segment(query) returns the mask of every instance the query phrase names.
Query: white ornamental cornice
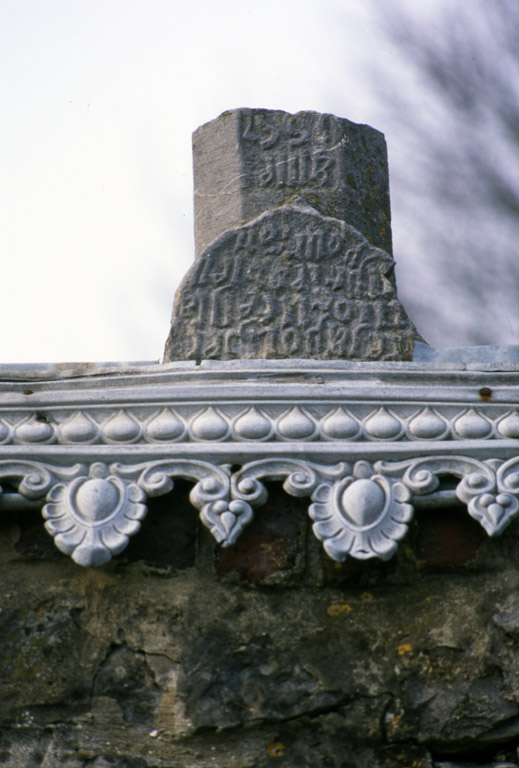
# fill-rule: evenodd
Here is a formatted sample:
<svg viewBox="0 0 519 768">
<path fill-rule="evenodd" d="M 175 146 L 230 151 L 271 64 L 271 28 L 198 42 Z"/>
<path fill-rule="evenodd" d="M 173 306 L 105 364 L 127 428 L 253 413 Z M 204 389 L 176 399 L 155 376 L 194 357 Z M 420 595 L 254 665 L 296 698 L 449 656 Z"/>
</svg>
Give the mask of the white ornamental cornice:
<svg viewBox="0 0 519 768">
<path fill-rule="evenodd" d="M 41 506 L 46 528 L 59 548 L 81 565 L 98 566 L 123 550 L 146 513 L 146 498 L 169 492 L 178 476 L 194 482 L 190 497 L 203 522 L 224 547 L 233 544 L 266 498 L 265 480 L 281 479 L 288 494 L 308 497 L 314 533 L 332 559 L 391 557 L 417 506 L 457 499 L 490 535 L 499 535 L 519 512 L 519 366 L 514 364 L 364 363 L 303 360 L 190 362 L 132 367 L 66 366 L 0 370 L 0 482 L 18 485 L 18 494 L 0 495 L 0 509 L 24 498 Z M 455 493 L 439 492 L 439 478 L 445 474 L 459 478 Z"/>
</svg>

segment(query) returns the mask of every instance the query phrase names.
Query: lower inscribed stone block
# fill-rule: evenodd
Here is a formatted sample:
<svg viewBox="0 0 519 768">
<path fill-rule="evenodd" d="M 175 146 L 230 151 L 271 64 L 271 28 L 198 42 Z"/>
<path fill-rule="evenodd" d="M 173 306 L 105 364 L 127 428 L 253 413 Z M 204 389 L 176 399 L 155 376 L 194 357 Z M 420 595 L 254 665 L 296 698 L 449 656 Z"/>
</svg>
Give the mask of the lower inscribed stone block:
<svg viewBox="0 0 519 768">
<path fill-rule="evenodd" d="M 300 358 L 374 360 L 411 360 L 414 340 L 420 337 L 397 297 L 394 275 L 394 261 L 386 252 L 374 247 L 356 230 L 337 219 L 322 216 L 311 208 L 285 206 L 264 214 L 245 226 L 229 230 L 208 247 L 188 273 L 176 295 L 171 328 L 165 351 L 165 360 L 235 359 L 254 358 L 267 359 Z"/>
</svg>

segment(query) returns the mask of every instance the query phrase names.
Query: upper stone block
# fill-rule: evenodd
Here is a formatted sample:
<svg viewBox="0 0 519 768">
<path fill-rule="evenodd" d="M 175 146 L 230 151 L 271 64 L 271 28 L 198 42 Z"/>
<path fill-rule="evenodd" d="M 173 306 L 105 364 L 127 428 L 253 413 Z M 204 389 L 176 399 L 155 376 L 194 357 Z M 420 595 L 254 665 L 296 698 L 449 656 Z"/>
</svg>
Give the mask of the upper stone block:
<svg viewBox="0 0 519 768">
<path fill-rule="evenodd" d="M 193 135 L 195 230 L 196 259 L 218 237 L 225 231 L 247 223 L 264 212 L 288 203 L 309 206 L 324 216 L 341 220 L 358 230 L 374 245 L 392 254 L 388 171 L 386 143 L 383 134 L 367 125 L 359 125 L 334 115 L 309 112 L 290 114 L 280 110 L 244 109 L 228 111 L 196 130 Z"/>
</svg>

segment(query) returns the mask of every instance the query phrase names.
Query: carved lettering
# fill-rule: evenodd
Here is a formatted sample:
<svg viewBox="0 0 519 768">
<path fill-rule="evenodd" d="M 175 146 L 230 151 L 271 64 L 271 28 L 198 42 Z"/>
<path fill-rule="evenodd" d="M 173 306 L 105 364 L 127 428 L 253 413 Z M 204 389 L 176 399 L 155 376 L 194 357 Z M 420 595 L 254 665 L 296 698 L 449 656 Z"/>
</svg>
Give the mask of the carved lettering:
<svg viewBox="0 0 519 768">
<path fill-rule="evenodd" d="M 294 357 L 301 356 L 303 353 L 301 347 L 301 333 L 295 328 L 289 327 L 281 330 L 280 334 L 281 340 L 281 349 L 284 356 L 289 357 Z"/>
<path fill-rule="evenodd" d="M 194 294 L 194 293 L 186 297 L 186 300 L 181 305 L 178 311 L 179 316 L 186 320 L 188 320 L 192 323 L 196 324 L 200 322 L 202 318 L 202 314 L 203 298 L 201 293 Z"/>
<path fill-rule="evenodd" d="M 329 148 L 337 144 L 338 138 L 338 121 L 333 115 L 327 114 L 321 114 L 318 118 L 313 135 L 313 140 L 316 145 L 320 145 Z"/>
<path fill-rule="evenodd" d="M 232 248 L 234 253 L 237 253 L 241 251 L 248 251 L 248 243 L 250 234 L 250 230 L 244 229 L 238 229 L 235 233 L 234 242 Z"/>
<path fill-rule="evenodd" d="M 280 143 L 289 148 L 298 148 L 302 146 L 318 146 L 322 148 L 331 148 L 337 144 L 340 129 L 339 120 L 332 115 L 312 115 L 309 122 L 307 114 L 301 117 L 282 113 L 281 118 L 276 120 L 275 115 L 271 117 L 258 111 L 254 112 L 243 110 L 241 124 L 241 136 L 248 143 L 267 150 Z"/>
<path fill-rule="evenodd" d="M 194 269 L 195 273 L 194 278 L 197 284 L 202 285 L 207 284 L 211 282 L 211 266 L 207 259 L 200 259 L 195 265 Z"/>
<path fill-rule="evenodd" d="M 222 288 L 217 288 L 212 292 L 211 299 L 211 309 L 209 313 L 209 322 L 216 327 L 225 327 L 233 323 L 233 290 L 232 286 L 228 285 Z"/>
<path fill-rule="evenodd" d="M 276 185 L 277 181 L 276 166 L 276 159 L 273 157 L 266 157 L 258 173 L 258 180 L 261 185 L 265 186 Z"/>
<path fill-rule="evenodd" d="M 370 246 L 357 231 L 334 219 L 327 219 L 307 209 L 284 206 L 245 226 L 234 230 L 215 242 L 195 267 L 184 283 L 176 303 L 170 340 L 170 359 L 257 357 L 261 358 L 312 357 L 363 359 L 398 359 L 404 349 L 408 355 L 415 330 L 397 299 L 391 280 L 393 263 L 388 255 Z M 257 136 L 264 135 L 256 125 Z M 304 142 L 302 134 L 296 140 Z"/>
<path fill-rule="evenodd" d="M 266 121 L 261 121 L 260 129 L 261 137 L 259 142 L 262 149 L 270 149 L 277 143 L 280 133 L 279 129 L 272 124 Z"/>
<path fill-rule="evenodd" d="M 259 241 L 265 253 L 271 255 L 271 254 L 278 255 L 282 252 L 283 243 L 278 228 L 270 223 L 262 225 L 259 232 Z"/>
<path fill-rule="evenodd" d="M 202 347 L 201 356 L 207 359 L 221 359 L 223 355 L 222 343 L 223 339 L 223 333 L 209 335 L 206 330 L 204 337 L 204 343 L 200 346 Z"/>
<path fill-rule="evenodd" d="M 264 292 L 256 295 L 255 302 L 255 306 L 257 309 L 257 315 L 263 323 L 274 318 L 276 314 L 276 303 L 274 295 Z"/>
<path fill-rule="evenodd" d="M 328 151 L 336 146 L 337 120 L 330 116 L 322 116 L 309 124 L 308 119 L 299 119 L 295 116 L 288 116 L 275 123 L 266 116 L 250 112 L 243 115 L 241 134 L 249 151 L 253 153 L 248 162 L 253 182 L 263 186 L 278 189 L 314 186 L 321 188 L 335 187 L 337 183 L 336 175 L 337 159 Z"/>
<path fill-rule="evenodd" d="M 324 332 L 323 328 L 324 324 L 324 318 L 319 318 L 315 324 L 306 328 L 305 333 L 306 348 L 305 353 L 308 357 L 321 357 L 327 350 L 326 342 L 328 341 L 324 338 Z"/>
<path fill-rule="evenodd" d="M 336 182 L 335 177 L 336 161 L 334 157 L 324 152 L 305 154 L 283 152 L 279 154 L 265 156 L 258 162 L 254 175 L 257 182 L 266 187 L 273 187 L 281 189 L 286 187 L 297 188 L 306 186 L 333 187 Z"/>
<path fill-rule="evenodd" d="M 331 313 L 333 318 L 339 322 L 346 323 L 351 320 L 352 308 L 346 297 L 342 296 L 331 304 Z"/>
<path fill-rule="evenodd" d="M 368 126 L 355 124 L 332 115 L 303 112 L 293 115 L 275 110 L 238 109 L 227 112 L 196 130 L 194 144 L 195 202 L 195 236 L 197 257 L 225 231 L 246 224 L 267 211 L 299 201 L 309 205 L 323 216 L 332 216 L 356 228 L 373 244 L 391 253 L 391 236 L 386 147 L 382 134 Z M 214 156 L 214 173 L 208 172 L 208 160 Z M 243 240 L 235 243 L 236 252 L 242 252 Z M 249 253 L 258 252 L 258 242 Z"/>
<path fill-rule="evenodd" d="M 290 267 L 283 267 L 283 266 L 276 269 L 272 275 L 271 284 L 272 289 L 277 290 L 281 288 L 290 283 Z"/>
<path fill-rule="evenodd" d="M 239 304 L 239 315 L 243 320 L 247 320 L 252 314 L 256 295 L 253 291 L 249 291 L 245 294 L 245 298 Z"/>
<path fill-rule="evenodd" d="M 313 177 L 318 185 L 322 187 L 327 186 L 332 186 L 334 181 L 333 174 L 336 163 L 335 159 L 330 155 L 321 153 L 315 156 L 315 165 Z"/>
<path fill-rule="evenodd" d="M 290 133 L 288 139 L 288 145 L 291 147 L 299 147 L 303 145 L 308 143 L 309 136 L 309 132 L 302 128 L 298 128 L 297 125 L 292 125 Z"/>
<path fill-rule="evenodd" d="M 252 142 L 256 142 L 258 139 L 258 135 L 254 128 L 254 116 L 252 112 L 246 112 L 241 114 L 242 124 L 242 137 L 248 141 Z"/>
<path fill-rule="evenodd" d="M 241 339 L 239 330 L 235 329 L 224 332 L 224 349 L 226 357 L 239 357 L 241 350 Z"/>
<path fill-rule="evenodd" d="M 188 329 L 177 347 L 181 350 L 178 356 L 180 360 L 185 356 L 186 359 L 201 359 L 201 344 L 202 340 L 200 334 L 196 333 L 191 329 Z"/>
</svg>

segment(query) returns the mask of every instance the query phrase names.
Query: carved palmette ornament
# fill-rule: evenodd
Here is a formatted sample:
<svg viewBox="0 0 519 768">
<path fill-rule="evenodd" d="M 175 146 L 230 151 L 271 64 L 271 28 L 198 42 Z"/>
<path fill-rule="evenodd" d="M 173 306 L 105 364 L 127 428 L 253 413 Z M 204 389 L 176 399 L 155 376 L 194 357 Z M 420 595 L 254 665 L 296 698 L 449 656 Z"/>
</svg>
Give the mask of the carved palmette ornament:
<svg viewBox="0 0 519 768">
<path fill-rule="evenodd" d="M 215 540 L 224 547 L 228 547 L 235 543 L 242 531 L 253 519 L 253 513 L 249 504 L 242 500 L 237 499 L 229 501 L 221 500 L 205 505 L 200 514 L 200 518 L 203 524 L 209 529 Z"/>
<path fill-rule="evenodd" d="M 490 460 L 484 463 L 482 472 L 475 471 L 465 476 L 457 488 L 457 495 L 460 500 L 466 503 L 469 514 L 478 521 L 490 536 L 501 534 L 510 523 L 519 513 L 519 458 L 515 458 L 505 462 Z"/>
<path fill-rule="evenodd" d="M 382 475 L 374 473 L 369 462 L 360 461 L 355 464 L 353 472 L 334 484 L 327 482 L 322 483 L 315 489 L 309 510 L 315 536 L 323 542 L 323 546 L 328 555 L 337 561 L 344 561 L 348 555 L 361 560 L 377 557 L 386 560 L 395 553 L 398 541 L 407 534 L 407 523 L 412 519 L 413 507 L 408 502 L 412 495 L 403 483 L 393 481 Z"/>
<path fill-rule="evenodd" d="M 109 561 L 113 555 L 120 553 L 128 545 L 129 537 L 139 531 L 141 519 L 146 515 L 145 493 L 135 482 L 128 482 L 109 472 L 106 464 L 96 463 L 90 466 L 89 475 L 82 475 L 67 483 L 61 483 L 53 486 L 47 497 L 48 501 L 42 509 L 46 529 L 54 538 L 56 546 L 81 566 L 99 566 Z"/>
</svg>

